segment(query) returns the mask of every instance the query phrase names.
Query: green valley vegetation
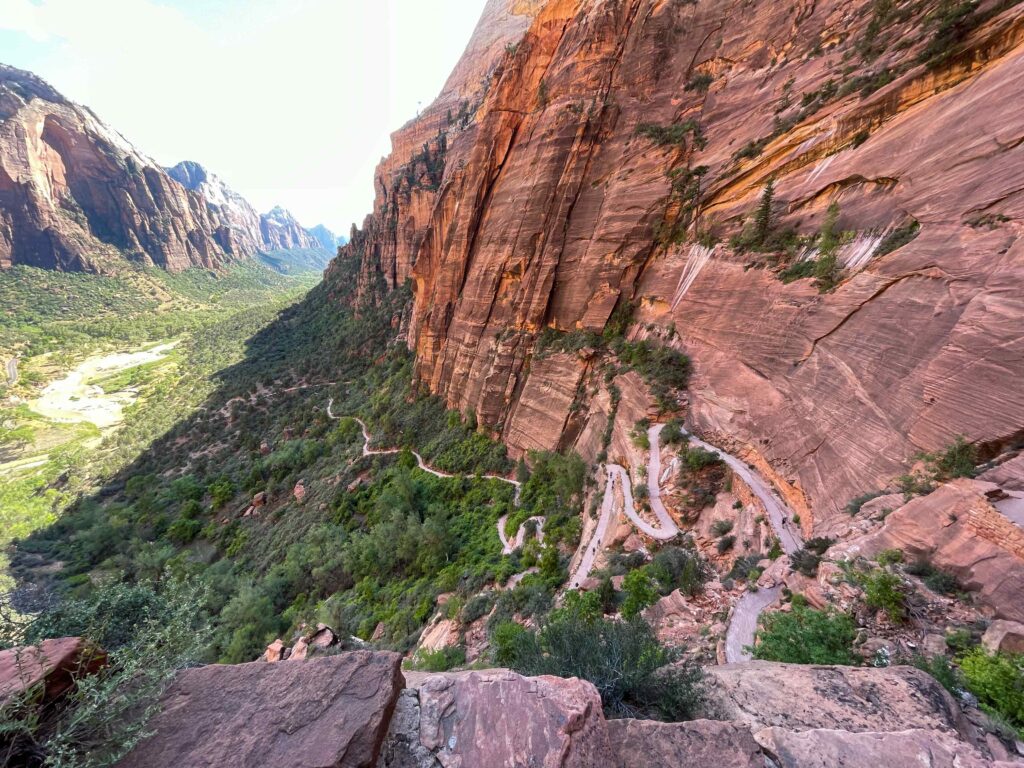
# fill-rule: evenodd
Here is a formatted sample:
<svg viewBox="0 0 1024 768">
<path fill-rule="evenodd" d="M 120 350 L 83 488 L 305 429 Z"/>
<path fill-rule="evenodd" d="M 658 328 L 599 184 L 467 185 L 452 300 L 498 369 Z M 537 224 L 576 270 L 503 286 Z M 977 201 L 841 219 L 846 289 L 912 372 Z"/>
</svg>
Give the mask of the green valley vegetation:
<svg viewBox="0 0 1024 768">
<path fill-rule="evenodd" d="M 0 332 L 0 356 L 6 361 L 17 355 L 18 380 L 0 385 L 0 546 L 55 521 L 71 502 L 94 491 L 98 478 L 112 476 L 216 389 L 213 374 L 244 356 L 245 340 L 316 284 L 316 274 L 288 278 L 253 263 L 240 263 L 218 273 L 195 269 L 172 275 L 161 270 L 126 267 L 116 276 L 63 273 L 23 267 L 0 271 L 0 311 L 5 319 Z M 66 391 L 55 393 L 49 406 L 40 400 L 44 385 L 66 386 Z"/>
<path fill-rule="evenodd" d="M 138 431 L 157 438 L 149 449 L 107 464 L 98 493 L 76 480 L 67 510 L 53 525 L 18 540 L 13 562 L 15 574 L 63 600 L 86 599 L 99 584 L 154 581 L 169 573 L 201 584 L 211 631 L 201 658 L 229 662 L 252 661 L 276 636 L 285 636 L 303 622 L 324 621 L 343 637 L 354 635 L 385 647 L 409 650 L 435 609 L 439 594 L 455 592 L 461 601 L 538 563 L 538 570 L 504 593 L 503 611 L 549 610 L 555 590 L 565 579 L 568 556 L 577 545 L 585 466 L 575 455 L 531 454 L 519 508 L 511 485 L 483 474 L 511 475 L 514 468 L 504 449 L 469 418 L 450 411 L 414 384 L 412 355 L 395 340 L 394 320 L 408 311 L 409 290 L 393 291 L 376 306 L 352 309 L 359 263 L 339 263 L 330 283 L 317 285 L 303 301 L 281 310 L 258 305 L 222 319 L 177 346 L 179 378 L 159 403 L 145 399 L 162 414 L 151 418 L 137 403 L 137 427 L 129 418 L 116 436 Z M 500 515 L 545 516 L 544 547 L 504 557 L 496 527 Z M 419 470 L 412 452 L 364 456 L 359 425 L 349 415 L 366 421 L 375 446 L 415 448 L 431 466 L 460 475 L 445 479 Z M 183 396 L 191 406 L 185 410 L 170 404 Z"/>
</svg>

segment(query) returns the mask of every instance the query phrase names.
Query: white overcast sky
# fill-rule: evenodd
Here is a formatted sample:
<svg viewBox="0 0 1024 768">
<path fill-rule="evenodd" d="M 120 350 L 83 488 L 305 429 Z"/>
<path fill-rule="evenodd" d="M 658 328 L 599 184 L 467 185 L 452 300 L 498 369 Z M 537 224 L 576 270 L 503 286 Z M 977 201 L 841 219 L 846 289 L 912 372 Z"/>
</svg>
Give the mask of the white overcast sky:
<svg viewBox="0 0 1024 768">
<path fill-rule="evenodd" d="M 371 210 L 374 166 L 390 149 L 389 135 L 434 99 L 466 45 L 486 0 L 85 0 L 0 0 L 0 61 L 37 73 L 69 98 L 92 108 L 99 117 L 147 154 L 166 166 L 187 158 L 204 164 L 263 211 L 278 203 L 290 209 L 306 227 L 322 222 L 344 235 Z"/>
</svg>

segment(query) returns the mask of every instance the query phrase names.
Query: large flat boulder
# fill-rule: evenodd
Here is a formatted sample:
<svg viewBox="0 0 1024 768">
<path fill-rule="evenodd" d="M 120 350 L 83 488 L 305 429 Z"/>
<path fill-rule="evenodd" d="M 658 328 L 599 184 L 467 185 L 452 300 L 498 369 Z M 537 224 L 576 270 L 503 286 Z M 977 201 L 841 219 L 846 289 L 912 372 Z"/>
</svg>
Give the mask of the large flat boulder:
<svg viewBox="0 0 1024 768">
<path fill-rule="evenodd" d="M 517 768 L 524 765 L 540 768 L 603 768 L 614 765 L 600 699 L 594 686 L 585 681 L 544 676 L 529 679 L 503 669 L 464 673 L 448 673 L 412 678 L 413 689 L 404 694 L 388 735 L 380 768 Z"/>
<path fill-rule="evenodd" d="M 401 657 L 396 653 L 358 651 L 340 655 L 281 664 L 258 662 L 232 666 L 214 665 L 181 671 L 163 698 L 161 712 L 149 723 L 154 735 L 140 744 L 119 764 L 119 768 L 300 768 L 371 768 L 376 764 L 381 745 L 404 681 L 400 669 Z"/>
<path fill-rule="evenodd" d="M 73 687 L 75 680 L 96 671 L 105 663 L 106 657 L 104 653 L 91 647 L 80 637 L 67 637 L 44 640 L 38 645 L 21 647 L 0 651 L 0 708 L 7 704 L 10 699 L 38 686 L 39 703 L 49 702 L 59 697 Z"/>
<path fill-rule="evenodd" d="M 779 768 L 877 768 L 883 766 L 927 766 L 931 768 L 977 768 L 1018 765 L 991 761 L 968 744 L 941 732 L 922 730 L 853 733 L 839 730 L 815 729 L 797 732 L 779 728 L 766 728 L 755 734 L 756 740 Z"/>
<path fill-rule="evenodd" d="M 742 723 L 702 720 L 680 723 L 668 723 L 638 720 L 613 720 L 608 723 L 609 739 L 616 756 L 613 768 L 652 768 L 656 766 L 713 766 L 717 768 L 762 768 L 766 765 L 760 747 L 754 739 L 748 726 Z"/>
<path fill-rule="evenodd" d="M 754 728 L 773 726 L 791 730 L 830 729 L 854 732 L 883 732 L 913 730 L 941 731 L 973 740 L 974 735 L 956 703 L 934 678 L 915 668 L 902 666 L 883 668 L 801 665 L 756 661 L 708 668 L 708 701 L 706 706 L 712 716 L 746 723 Z"/>
</svg>

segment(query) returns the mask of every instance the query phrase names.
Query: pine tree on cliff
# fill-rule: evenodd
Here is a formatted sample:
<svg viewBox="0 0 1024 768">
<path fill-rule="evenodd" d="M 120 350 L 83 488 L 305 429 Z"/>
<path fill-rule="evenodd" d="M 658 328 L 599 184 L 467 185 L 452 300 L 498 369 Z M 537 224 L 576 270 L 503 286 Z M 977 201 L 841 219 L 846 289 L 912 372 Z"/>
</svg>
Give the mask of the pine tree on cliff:
<svg viewBox="0 0 1024 768">
<path fill-rule="evenodd" d="M 764 189 L 754 217 L 754 239 L 759 246 L 763 246 L 766 242 L 771 233 L 773 222 L 772 208 L 774 199 L 774 179 L 769 179 Z"/>
</svg>

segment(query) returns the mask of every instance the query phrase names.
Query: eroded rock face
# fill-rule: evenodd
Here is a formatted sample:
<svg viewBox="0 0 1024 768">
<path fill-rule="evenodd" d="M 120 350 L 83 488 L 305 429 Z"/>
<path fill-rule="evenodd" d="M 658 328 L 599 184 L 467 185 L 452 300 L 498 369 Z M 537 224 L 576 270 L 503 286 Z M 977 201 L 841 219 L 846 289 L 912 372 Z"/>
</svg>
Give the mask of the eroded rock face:
<svg viewBox="0 0 1024 768">
<path fill-rule="evenodd" d="M 831 729 L 853 732 L 888 732 L 915 729 L 944 732 L 968 740 L 974 739 L 975 735 L 961 714 L 958 706 L 941 685 L 924 672 L 911 667 L 868 668 L 798 665 L 763 662 L 749 662 L 709 668 L 707 710 L 719 717 L 746 723 L 755 729 L 774 727 L 790 730 Z"/>
<path fill-rule="evenodd" d="M 694 426 L 727 441 L 750 461 L 772 468 L 806 523 L 827 532 L 847 500 L 888 483 L 917 451 L 939 449 L 958 433 L 996 448 L 1010 442 L 1024 420 L 1020 323 L 1024 310 L 1024 245 L 1021 238 L 1024 114 L 1004 106 L 1024 100 L 1024 17 L 1018 4 L 986 20 L 930 67 L 918 62 L 935 30 L 919 13 L 887 21 L 872 58 L 861 53 L 874 8 L 869 0 L 792 5 L 772 3 L 555 0 L 527 11 L 530 23 L 515 49 L 472 48 L 458 70 L 490 71 L 489 85 L 466 121 L 429 111 L 394 136 L 394 154 L 379 167 L 376 209 L 344 255 L 362 257 L 364 297 L 373 285 L 396 286 L 414 277 L 415 304 L 409 336 L 420 378 L 460 411 L 471 409 L 517 450 L 552 441 L 553 424 L 571 430 L 571 376 L 556 388 L 549 365 L 535 365 L 534 344 L 543 328 L 601 331 L 617 303 L 634 300 L 640 325 L 678 329 L 672 344 L 691 353 L 697 370 L 691 390 Z M 839 228 L 859 233 L 838 253 L 847 275 L 834 292 L 821 294 L 809 279 L 783 284 L 771 265 L 727 246 L 770 178 L 775 178 L 779 223 L 813 235 L 831 201 L 840 204 Z M 702 167 L 697 223 L 692 223 L 669 173 Z M 696 120 L 706 144 L 685 136 L 656 143 L 637 132 L 686 123 Z M 878 252 L 882 235 L 911 220 L 921 225 L 917 239 L 888 253 Z M 697 229 L 711 229 L 721 242 L 714 248 L 695 244 Z M 667 225 L 683 243 L 666 247 Z M 593 440 L 581 447 L 593 459 Z"/>
<path fill-rule="evenodd" d="M 885 549 L 901 549 L 906 560 L 928 559 L 935 567 L 953 574 L 1001 619 L 1024 623 L 1024 602 L 1020 598 L 1024 585 L 1024 531 L 991 503 L 987 493 L 999 488 L 992 483 L 962 478 L 943 485 L 928 495 L 915 498 L 887 516 L 883 528 L 837 548 L 837 555 L 859 555 L 874 556 Z"/>
<path fill-rule="evenodd" d="M 319 248 L 319 242 L 307 231 L 302 227 L 290 212 L 278 206 L 274 208 L 268 213 L 260 216 L 260 228 L 263 247 L 273 250 L 284 250 L 306 248 Z"/>
<path fill-rule="evenodd" d="M 230 258 L 248 255 L 242 250 L 226 249 L 217 236 L 222 224 L 211 216 L 203 196 L 174 181 L 161 167 L 126 142 L 121 136 L 99 121 L 91 111 L 68 101 L 34 75 L 5 66 L 0 69 L 0 268 L 16 263 L 48 268 L 99 271 L 108 260 L 127 254 L 140 261 L 173 270 L 194 266 L 216 267 Z"/>
<path fill-rule="evenodd" d="M 818 729 L 796 732 L 778 728 L 766 728 L 754 734 L 757 742 L 775 761 L 779 768 L 878 768 L 882 766 L 928 766 L 932 768 L 982 768 L 986 766 L 1012 766 L 1020 763 L 993 762 L 969 745 L 954 739 L 945 733 L 915 729 L 898 732 L 870 733 L 855 733 L 826 729 Z"/>
<path fill-rule="evenodd" d="M 608 723 L 609 737 L 616 755 L 615 768 L 650 768 L 654 766 L 714 766 L 718 768 L 764 768 L 764 757 L 748 726 L 742 723 L 701 720 L 683 723 L 666 723 L 636 720 L 613 720 Z"/>
<path fill-rule="evenodd" d="M 119 768 L 179 768 L 183 766 L 239 766 L 243 768 L 374 768 L 398 696 L 404 685 L 398 653 L 359 651 L 336 656 L 281 664 L 252 663 L 233 666 L 214 665 L 181 671 L 162 701 L 162 711 L 149 723 L 155 734 L 141 743 L 119 764 Z"/>
<path fill-rule="evenodd" d="M 380 768 L 434 768 L 508 767 L 530 765 L 540 768 L 579 768 L 611 765 L 611 754 L 600 699 L 594 686 L 581 680 L 549 677 L 524 678 L 512 672 L 499 670 L 480 672 L 439 674 L 411 680 L 418 690 L 417 696 L 403 697 L 399 715 L 393 724 Z"/>
</svg>

